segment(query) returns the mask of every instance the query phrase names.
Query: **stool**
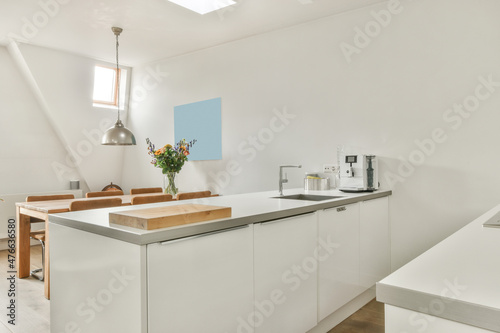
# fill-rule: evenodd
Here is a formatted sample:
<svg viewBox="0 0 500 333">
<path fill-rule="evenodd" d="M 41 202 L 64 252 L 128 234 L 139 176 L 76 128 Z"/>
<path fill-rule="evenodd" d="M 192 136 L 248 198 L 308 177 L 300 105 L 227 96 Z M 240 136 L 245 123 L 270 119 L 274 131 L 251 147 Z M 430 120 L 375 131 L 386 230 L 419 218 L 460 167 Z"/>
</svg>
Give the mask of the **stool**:
<svg viewBox="0 0 500 333">
<path fill-rule="evenodd" d="M 40 241 L 42 248 L 42 268 L 37 269 L 30 271 L 30 275 L 36 278 L 41 281 L 44 281 L 45 257 L 45 230 L 39 230 L 41 231 L 36 231 L 30 232 L 30 238 L 33 239 Z M 39 274 L 37 273 L 41 273 L 41 275 Z"/>
</svg>

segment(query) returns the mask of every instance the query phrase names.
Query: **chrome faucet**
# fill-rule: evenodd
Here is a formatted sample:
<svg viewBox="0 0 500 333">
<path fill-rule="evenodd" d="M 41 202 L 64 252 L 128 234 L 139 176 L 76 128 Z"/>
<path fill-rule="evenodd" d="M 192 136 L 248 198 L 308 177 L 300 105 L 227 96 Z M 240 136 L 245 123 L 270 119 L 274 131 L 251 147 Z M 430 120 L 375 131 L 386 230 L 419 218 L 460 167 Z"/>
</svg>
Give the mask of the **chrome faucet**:
<svg viewBox="0 0 500 333">
<path fill-rule="evenodd" d="M 286 173 L 284 177 L 283 176 L 283 168 L 300 168 L 303 166 L 299 165 L 282 165 L 280 166 L 279 177 L 279 195 L 282 196 L 283 196 L 283 183 L 287 183 L 288 181 Z"/>
</svg>

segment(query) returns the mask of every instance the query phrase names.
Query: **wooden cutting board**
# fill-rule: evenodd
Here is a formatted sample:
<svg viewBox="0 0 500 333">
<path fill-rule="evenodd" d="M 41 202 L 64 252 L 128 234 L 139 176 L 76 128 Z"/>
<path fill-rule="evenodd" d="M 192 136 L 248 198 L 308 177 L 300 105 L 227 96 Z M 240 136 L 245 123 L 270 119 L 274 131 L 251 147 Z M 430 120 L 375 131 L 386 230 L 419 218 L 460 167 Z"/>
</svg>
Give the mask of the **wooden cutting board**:
<svg viewBox="0 0 500 333">
<path fill-rule="evenodd" d="M 175 226 L 199 222 L 231 217 L 231 207 L 212 206 L 199 204 L 180 204 L 182 205 L 169 206 L 141 209 L 110 213 L 109 216 L 109 222 L 112 223 L 146 230 L 150 230 Z"/>
</svg>

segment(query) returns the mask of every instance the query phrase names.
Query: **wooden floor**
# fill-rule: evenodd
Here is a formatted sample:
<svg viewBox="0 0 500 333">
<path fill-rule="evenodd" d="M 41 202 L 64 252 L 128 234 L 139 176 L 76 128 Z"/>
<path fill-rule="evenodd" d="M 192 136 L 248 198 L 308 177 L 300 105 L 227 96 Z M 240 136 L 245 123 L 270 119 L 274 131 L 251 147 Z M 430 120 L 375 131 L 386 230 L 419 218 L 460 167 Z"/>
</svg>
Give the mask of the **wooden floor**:
<svg viewBox="0 0 500 333">
<path fill-rule="evenodd" d="M 379 302 L 374 299 L 367 304 L 348 318 L 332 329 L 327 333 L 384 333 L 385 328 L 384 319 L 384 304 Z"/>
<path fill-rule="evenodd" d="M 8 319 L 3 312 L 0 318 L 0 333 L 50 333 L 50 309 L 49 302 L 44 296 L 44 286 L 43 282 L 31 277 L 23 279 L 16 279 L 17 283 L 16 318 L 16 325 L 14 326 L 7 323 Z M 331 330 L 327 333 L 384 333 L 384 309 L 383 304 L 372 300 L 372 301 Z M 10 299 L 7 294 L 9 287 L 7 279 L 8 263 L 8 255 L 7 251 L 0 251 L 0 307 L 5 310 L 9 303 Z M 32 269 L 41 267 L 41 246 L 35 246 L 31 248 L 31 261 Z"/>
</svg>

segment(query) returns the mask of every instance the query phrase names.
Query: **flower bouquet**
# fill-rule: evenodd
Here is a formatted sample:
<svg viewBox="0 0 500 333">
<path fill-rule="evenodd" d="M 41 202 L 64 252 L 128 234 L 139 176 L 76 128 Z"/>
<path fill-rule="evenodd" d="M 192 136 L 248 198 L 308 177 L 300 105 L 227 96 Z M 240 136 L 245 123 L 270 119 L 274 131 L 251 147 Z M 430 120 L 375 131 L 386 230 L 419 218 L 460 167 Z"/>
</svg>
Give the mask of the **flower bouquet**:
<svg viewBox="0 0 500 333">
<path fill-rule="evenodd" d="M 189 149 L 195 144 L 197 140 L 193 140 L 187 143 L 185 139 L 183 139 L 174 146 L 168 144 L 159 149 L 156 149 L 154 144 L 147 137 L 146 141 L 148 145 L 148 153 L 152 158 L 151 164 L 152 164 L 156 167 L 161 168 L 164 175 L 165 184 L 164 185 L 164 192 L 173 196 L 177 194 L 178 190 L 175 186 L 175 176 L 181 169 L 184 164 L 188 159 Z"/>
</svg>

